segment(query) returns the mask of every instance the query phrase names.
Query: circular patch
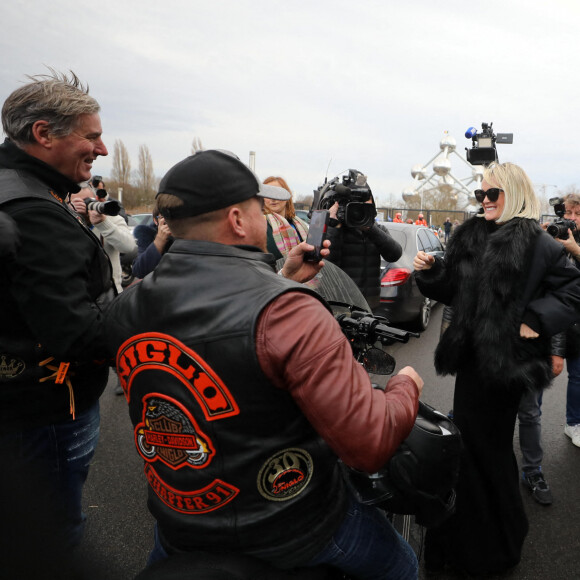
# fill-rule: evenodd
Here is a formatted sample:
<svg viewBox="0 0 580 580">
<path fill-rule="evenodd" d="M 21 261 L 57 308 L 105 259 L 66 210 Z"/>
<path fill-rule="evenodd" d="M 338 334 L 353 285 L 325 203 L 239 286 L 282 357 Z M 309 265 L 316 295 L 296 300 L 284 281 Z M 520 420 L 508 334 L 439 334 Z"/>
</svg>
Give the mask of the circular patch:
<svg viewBox="0 0 580 580">
<path fill-rule="evenodd" d="M 313 463 L 310 454 L 304 450 L 295 448 L 289 448 L 278 452 L 267 460 L 262 467 L 258 475 L 257 483 L 260 494 L 267 499 L 273 501 L 287 501 L 299 495 L 309 483 L 313 472 Z"/>
<path fill-rule="evenodd" d="M 24 371 L 26 365 L 25 365 L 24 361 L 9 354 L 0 354 L 0 379 L 11 379 L 16 377 Z"/>
</svg>

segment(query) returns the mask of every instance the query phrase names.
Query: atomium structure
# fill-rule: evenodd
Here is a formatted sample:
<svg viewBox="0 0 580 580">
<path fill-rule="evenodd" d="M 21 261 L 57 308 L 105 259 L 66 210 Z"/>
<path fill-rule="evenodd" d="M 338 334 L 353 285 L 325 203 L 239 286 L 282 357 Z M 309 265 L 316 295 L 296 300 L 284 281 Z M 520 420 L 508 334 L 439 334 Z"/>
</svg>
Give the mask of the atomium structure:
<svg viewBox="0 0 580 580">
<path fill-rule="evenodd" d="M 404 188 L 402 196 L 406 203 L 419 202 L 423 208 L 423 197 L 425 193 L 435 193 L 439 192 L 448 194 L 450 198 L 456 201 L 460 199 L 460 195 L 464 195 L 464 207 L 469 205 L 473 198 L 472 190 L 467 186 L 474 184 L 473 190 L 480 186 L 483 178 L 483 166 L 472 165 L 456 152 L 456 140 L 446 132 L 439 144 L 440 151 L 425 164 L 415 164 L 411 170 L 411 174 L 416 183 L 413 187 Z M 467 178 L 459 179 L 452 174 L 451 155 L 457 156 L 470 170 L 471 175 Z M 432 164 L 431 169 L 428 167 Z"/>
</svg>

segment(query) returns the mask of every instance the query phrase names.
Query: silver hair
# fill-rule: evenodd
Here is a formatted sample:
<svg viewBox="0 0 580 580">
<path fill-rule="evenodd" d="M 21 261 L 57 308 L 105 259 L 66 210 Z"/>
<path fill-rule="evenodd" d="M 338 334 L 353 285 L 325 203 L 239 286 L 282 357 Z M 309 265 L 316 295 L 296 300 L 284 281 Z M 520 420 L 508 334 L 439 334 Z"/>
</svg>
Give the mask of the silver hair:
<svg viewBox="0 0 580 580">
<path fill-rule="evenodd" d="M 74 72 L 70 70 L 70 75 L 59 73 L 48 66 L 51 74 L 43 75 L 27 76 L 31 81 L 14 91 L 6 100 L 2 108 L 2 127 L 7 137 L 20 147 L 35 142 L 32 129 L 35 122 L 43 120 L 48 122 L 50 131 L 55 137 L 63 137 L 69 135 L 76 127 L 81 115 L 98 113 L 100 109 L 98 102 L 88 94 L 89 88 L 83 84 Z"/>
</svg>

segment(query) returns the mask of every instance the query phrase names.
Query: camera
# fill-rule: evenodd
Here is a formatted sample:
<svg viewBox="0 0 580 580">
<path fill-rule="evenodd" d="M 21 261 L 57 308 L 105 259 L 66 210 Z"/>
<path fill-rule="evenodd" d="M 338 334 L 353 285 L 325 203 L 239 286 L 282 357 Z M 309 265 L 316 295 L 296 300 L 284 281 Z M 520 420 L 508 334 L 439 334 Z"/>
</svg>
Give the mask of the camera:
<svg viewBox="0 0 580 580">
<path fill-rule="evenodd" d="M 358 228 L 370 228 L 374 222 L 377 214 L 375 206 L 366 202 L 372 199 L 372 193 L 367 183 L 367 177 L 359 171 L 350 168 L 347 174 L 342 176 L 342 180 L 337 176 L 314 191 L 314 197 L 313 208 L 329 210 L 335 203 L 339 204 L 337 215 L 338 221 L 349 227 Z"/>
<path fill-rule="evenodd" d="M 482 132 L 478 133 L 476 127 L 469 127 L 464 136 L 472 139 L 472 149 L 466 148 L 466 155 L 467 161 L 473 165 L 489 165 L 490 163 L 498 161 L 496 143 L 513 144 L 513 133 L 502 133 L 494 134 L 492 127 L 493 123 L 484 123 L 482 125 Z"/>
<path fill-rule="evenodd" d="M 93 198 L 85 198 L 84 201 L 88 210 L 96 211 L 98 213 L 104 215 L 112 216 L 116 216 L 120 213 L 121 205 L 118 201 L 114 200 L 104 201 L 106 202 L 99 201 Z"/>
<path fill-rule="evenodd" d="M 576 229 L 576 223 L 572 220 L 564 219 L 563 217 L 565 213 L 565 208 L 564 199 L 557 197 L 549 199 L 549 204 L 553 207 L 555 213 L 558 218 L 548 226 L 546 231 L 554 238 L 564 239 L 565 240 L 569 238 L 568 230 L 575 231 Z"/>
</svg>

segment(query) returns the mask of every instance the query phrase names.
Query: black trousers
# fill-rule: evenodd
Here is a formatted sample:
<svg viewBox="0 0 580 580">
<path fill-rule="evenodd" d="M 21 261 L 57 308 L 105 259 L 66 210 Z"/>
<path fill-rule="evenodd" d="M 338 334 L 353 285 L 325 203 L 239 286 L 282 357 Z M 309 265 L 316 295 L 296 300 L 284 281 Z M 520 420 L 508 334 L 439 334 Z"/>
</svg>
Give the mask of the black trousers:
<svg viewBox="0 0 580 580">
<path fill-rule="evenodd" d="M 519 563 L 523 544 L 528 531 L 528 523 L 520 491 L 519 472 L 513 448 L 513 439 L 516 417 L 522 392 L 507 385 L 488 385 L 472 374 L 467 368 L 457 374 L 454 397 L 454 421 L 462 433 L 463 447 L 457 491 L 456 513 L 440 527 L 431 529 L 426 534 L 425 561 L 428 568 L 436 569 L 447 564 L 473 575 L 482 575 L 496 573 L 509 569 Z"/>
</svg>

